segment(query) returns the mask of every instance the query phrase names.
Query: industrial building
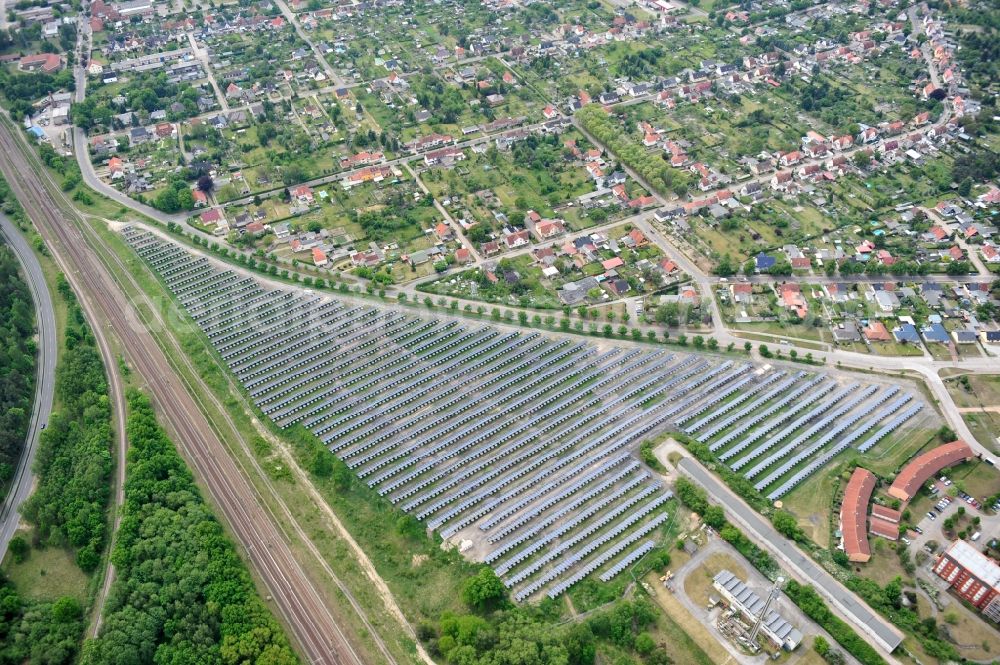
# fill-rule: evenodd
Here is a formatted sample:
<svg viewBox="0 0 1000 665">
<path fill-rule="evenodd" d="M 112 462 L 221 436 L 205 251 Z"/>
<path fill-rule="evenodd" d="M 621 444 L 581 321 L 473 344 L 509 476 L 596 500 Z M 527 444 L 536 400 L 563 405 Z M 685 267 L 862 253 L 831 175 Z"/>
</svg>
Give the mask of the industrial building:
<svg viewBox="0 0 1000 665">
<path fill-rule="evenodd" d="M 746 621 L 755 623 L 767 604 L 730 571 L 722 570 L 713 578 L 713 585 L 730 608 L 739 612 Z M 776 612 L 772 610 L 768 610 L 761 626 L 761 631 L 775 647 L 792 651 L 800 644 L 803 638 L 802 633 Z"/>
</svg>

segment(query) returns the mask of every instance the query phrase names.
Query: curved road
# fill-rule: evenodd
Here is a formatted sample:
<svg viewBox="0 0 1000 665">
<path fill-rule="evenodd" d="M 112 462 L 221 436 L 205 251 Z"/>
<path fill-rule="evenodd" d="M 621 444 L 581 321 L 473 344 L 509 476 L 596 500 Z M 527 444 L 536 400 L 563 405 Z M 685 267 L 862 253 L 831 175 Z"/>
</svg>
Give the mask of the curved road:
<svg viewBox="0 0 1000 665">
<path fill-rule="evenodd" d="M 39 441 L 41 431 L 47 423 L 52 409 L 57 351 L 56 325 L 52 301 L 40 263 L 26 240 L 14 223 L 0 212 L 0 231 L 20 261 L 35 307 L 38 336 L 38 358 L 35 400 L 26 440 L 11 488 L 0 510 L 0 561 L 5 556 L 9 542 L 16 530 L 20 521 L 20 507 L 32 492 L 34 477 L 32 468 Z"/>
<path fill-rule="evenodd" d="M 228 524 L 273 601 L 273 610 L 283 619 L 291 637 L 297 643 L 305 661 L 318 665 L 362 665 L 367 660 L 359 654 L 292 550 L 277 521 L 255 489 L 241 471 L 214 429 L 150 332 L 143 327 L 135 311 L 87 241 L 87 226 L 69 223 L 49 191 L 32 174 L 41 170 L 22 138 L 6 119 L 0 122 L 0 165 L 19 199 L 49 245 L 57 262 L 79 295 L 82 308 L 95 327 L 106 325 L 147 387 L 170 435 L 213 501 L 223 521 Z"/>
</svg>

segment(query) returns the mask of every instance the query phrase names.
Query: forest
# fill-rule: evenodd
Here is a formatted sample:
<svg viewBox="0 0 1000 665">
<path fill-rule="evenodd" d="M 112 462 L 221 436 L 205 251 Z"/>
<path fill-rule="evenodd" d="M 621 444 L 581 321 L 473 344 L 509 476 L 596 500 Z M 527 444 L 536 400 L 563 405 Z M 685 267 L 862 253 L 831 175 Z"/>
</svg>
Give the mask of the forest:
<svg viewBox="0 0 1000 665">
<path fill-rule="evenodd" d="M 24 516 L 34 527 L 35 546 L 69 547 L 75 552 L 77 564 L 86 572 L 92 572 L 100 562 L 106 539 L 106 518 L 112 462 L 110 449 L 112 434 L 107 382 L 99 352 L 81 309 L 64 276 L 59 275 L 57 289 L 69 305 L 63 354 L 58 363 L 56 379 L 56 398 L 58 409 L 54 411 L 42 436 L 35 462 L 37 484 L 35 492 L 23 508 Z"/>
<path fill-rule="evenodd" d="M 122 520 L 111 558 L 119 571 L 105 606 L 105 620 L 99 637 L 86 643 L 81 663 L 92 665 L 101 663 L 128 664 L 151 663 L 264 663 L 271 665 L 289 665 L 299 662 L 281 628 L 260 599 L 247 570 L 195 484 L 193 476 L 158 423 L 148 397 L 133 389 L 127 395 L 129 411 L 127 426 L 129 449 Z"/>
<path fill-rule="evenodd" d="M 29 291 L 19 272 L 19 262 L 11 249 L 0 241 L 0 420 L 0 483 L 10 481 L 24 445 L 31 413 L 36 374 L 35 316 Z"/>
<path fill-rule="evenodd" d="M 33 543 L 36 547 L 69 547 L 75 554 L 80 568 L 89 572 L 96 567 L 104 550 L 107 500 L 111 463 L 109 449 L 111 431 L 106 379 L 93 337 L 65 277 L 59 275 L 57 291 L 68 304 L 65 347 L 59 360 L 56 378 L 56 397 L 58 406 L 42 435 L 35 463 L 37 482 L 35 493 L 23 509 L 24 518 L 34 526 Z M 79 601 L 69 595 L 50 601 L 32 600 L 0 575 L 0 665 L 30 662 L 57 665 L 73 663 L 78 654 L 85 622 L 84 611 Z M 19 542 L 22 557 L 32 556 L 20 536 L 11 540 L 11 552 Z"/>
<path fill-rule="evenodd" d="M 72 663 L 78 651 L 80 639 L 84 627 L 82 608 L 77 600 L 68 596 L 60 598 L 53 602 L 39 602 L 26 599 L 0 574 L 0 665 L 18 665 L 26 662 L 50 665 L 58 665 Z"/>
</svg>

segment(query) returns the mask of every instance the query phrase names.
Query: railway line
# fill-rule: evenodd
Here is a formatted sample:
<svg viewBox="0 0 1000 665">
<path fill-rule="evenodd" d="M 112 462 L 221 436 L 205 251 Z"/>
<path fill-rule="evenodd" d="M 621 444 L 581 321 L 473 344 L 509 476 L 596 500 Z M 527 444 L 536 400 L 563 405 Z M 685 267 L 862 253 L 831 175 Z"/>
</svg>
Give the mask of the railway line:
<svg viewBox="0 0 1000 665">
<path fill-rule="evenodd" d="M 88 245 L 82 230 L 61 215 L 59 205 L 34 175 L 42 167 L 32 164 L 8 120 L 0 122 L 0 169 L 53 253 L 59 265 L 80 297 L 81 304 L 93 327 L 106 326 L 113 332 L 134 368 L 145 381 L 154 400 L 186 458 L 204 484 L 238 542 L 243 546 L 250 564 L 274 600 L 275 607 L 305 659 L 311 663 L 338 665 L 360 665 L 366 662 L 337 623 L 332 611 L 322 600 L 269 513 L 263 507 L 259 496 L 239 469 L 149 331 L 136 324 L 139 318 L 120 292 L 113 279 Z"/>
</svg>

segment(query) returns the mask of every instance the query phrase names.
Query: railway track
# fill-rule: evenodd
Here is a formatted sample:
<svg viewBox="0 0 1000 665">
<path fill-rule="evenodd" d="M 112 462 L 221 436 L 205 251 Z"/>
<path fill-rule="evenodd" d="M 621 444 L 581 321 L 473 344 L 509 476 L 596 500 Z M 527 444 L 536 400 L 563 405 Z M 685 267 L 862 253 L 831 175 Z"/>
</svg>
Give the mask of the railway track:
<svg viewBox="0 0 1000 665">
<path fill-rule="evenodd" d="M 314 587 L 258 495 L 240 470 L 154 339 L 115 284 L 114 280 L 88 245 L 81 229 L 62 215 L 58 204 L 36 176 L 41 167 L 31 163 L 9 121 L 0 121 L 0 169 L 78 294 L 84 309 L 93 326 L 107 325 L 118 339 L 128 359 L 143 378 L 189 464 L 202 481 L 271 597 L 301 654 L 310 663 L 337 665 L 363 665 L 364 661 Z"/>
</svg>

